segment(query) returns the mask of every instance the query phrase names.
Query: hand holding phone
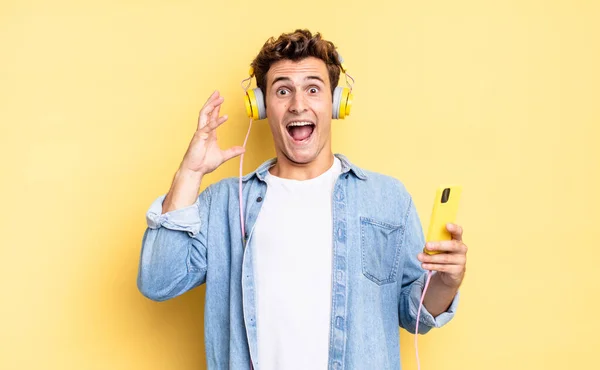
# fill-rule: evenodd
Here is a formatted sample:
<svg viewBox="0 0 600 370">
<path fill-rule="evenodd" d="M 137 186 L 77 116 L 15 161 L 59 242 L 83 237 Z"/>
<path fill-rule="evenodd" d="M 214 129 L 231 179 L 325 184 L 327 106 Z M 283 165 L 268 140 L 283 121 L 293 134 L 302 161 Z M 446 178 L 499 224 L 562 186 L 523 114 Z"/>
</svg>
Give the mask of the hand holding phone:
<svg viewBox="0 0 600 370">
<path fill-rule="evenodd" d="M 459 185 L 448 185 L 446 186 L 441 186 L 437 189 L 428 231 L 426 238 L 426 242 L 435 241 L 451 240 L 452 238 L 451 234 L 447 231 L 446 226 L 449 223 L 454 223 L 457 215 L 460 198 L 462 191 L 462 187 Z M 430 255 L 441 253 L 440 251 L 432 251 L 425 248 L 422 251 Z"/>
<path fill-rule="evenodd" d="M 426 237 L 426 242 L 434 242 L 452 240 L 452 236 L 445 226 L 449 223 L 455 223 L 460 198 L 462 191 L 462 187 L 458 185 L 450 185 L 446 186 L 442 186 L 437 189 L 428 231 Z M 434 268 L 430 268 L 427 274 L 427 277 L 420 300 L 419 307 L 417 311 L 415 335 L 415 345 L 418 369 L 420 369 L 420 364 L 418 352 L 418 330 L 421 311 L 424 303 L 424 299 L 429 286 Z M 464 273 L 464 261 L 463 259 L 461 270 L 456 272 L 443 271 L 439 276 L 445 276 L 455 280 L 461 280 Z M 436 257 L 419 256 L 419 261 L 429 263 L 434 267 Z M 429 250 L 424 247 L 423 252 L 428 255 L 434 255 L 444 252 L 437 250 Z M 439 293 L 439 287 L 436 293 Z"/>
</svg>

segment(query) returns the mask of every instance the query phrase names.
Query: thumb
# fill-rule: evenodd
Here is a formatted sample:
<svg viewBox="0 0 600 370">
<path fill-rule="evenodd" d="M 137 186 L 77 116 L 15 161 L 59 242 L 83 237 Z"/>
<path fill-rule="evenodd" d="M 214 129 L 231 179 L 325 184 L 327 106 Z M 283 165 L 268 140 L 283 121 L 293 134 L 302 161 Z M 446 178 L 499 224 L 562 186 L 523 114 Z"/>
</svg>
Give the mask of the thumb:
<svg viewBox="0 0 600 370">
<path fill-rule="evenodd" d="M 223 155 L 224 161 L 227 161 L 231 159 L 244 153 L 245 151 L 244 147 L 238 146 L 234 146 L 236 147 L 233 147 L 223 151 Z"/>
</svg>

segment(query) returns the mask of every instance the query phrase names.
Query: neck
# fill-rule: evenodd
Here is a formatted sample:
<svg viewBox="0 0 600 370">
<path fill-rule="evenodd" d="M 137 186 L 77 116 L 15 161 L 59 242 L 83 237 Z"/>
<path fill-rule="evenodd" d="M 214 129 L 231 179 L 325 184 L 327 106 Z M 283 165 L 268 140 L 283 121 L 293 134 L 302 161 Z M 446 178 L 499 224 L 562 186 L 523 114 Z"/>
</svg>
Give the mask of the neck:
<svg viewBox="0 0 600 370">
<path fill-rule="evenodd" d="M 287 157 L 281 154 L 277 156 L 277 162 L 269 171 L 272 175 L 283 178 L 295 180 L 308 180 L 319 176 L 331 168 L 334 161 L 334 154 L 330 151 L 320 155 L 312 162 L 301 164 L 290 161 Z"/>
</svg>

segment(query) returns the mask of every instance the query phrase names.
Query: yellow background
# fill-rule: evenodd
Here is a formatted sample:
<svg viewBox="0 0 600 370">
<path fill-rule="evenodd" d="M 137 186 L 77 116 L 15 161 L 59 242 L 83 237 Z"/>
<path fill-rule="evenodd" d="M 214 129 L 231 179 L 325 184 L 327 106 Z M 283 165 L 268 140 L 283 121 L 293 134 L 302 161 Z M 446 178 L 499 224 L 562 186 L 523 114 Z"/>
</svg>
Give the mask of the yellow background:
<svg viewBox="0 0 600 370">
<path fill-rule="evenodd" d="M 247 128 L 240 82 L 246 76 L 249 63 L 267 38 L 304 26 L 336 42 L 356 82 L 352 116 L 333 124 L 334 151 L 344 153 L 360 166 L 400 177 L 414 197 L 424 225 L 428 224 L 435 189 L 439 183 L 456 182 L 465 186 L 458 220 L 464 227 L 469 259 L 458 316 L 445 327 L 419 338 L 422 369 L 552 369 L 599 368 L 600 326 L 597 315 L 600 287 L 596 266 L 599 260 L 600 122 L 600 4 L 596 1 L 301 1 L 10 1 L 3 0 L 0 6 L 0 116 L 1 130 L 0 369 L 204 369 L 203 287 L 162 304 L 145 299 L 136 289 L 137 266 L 147 207 L 166 190 L 194 131 L 198 111 L 212 90 L 219 89 L 226 98 L 222 111 L 232 118 L 218 131 L 223 146 L 241 145 Z M 266 122 L 257 121 L 249 141 L 244 173 L 274 154 Z M 413 335 L 401 332 L 403 368 L 415 369 Z M 204 186 L 226 176 L 236 176 L 239 160 L 234 159 L 206 178 Z"/>
</svg>

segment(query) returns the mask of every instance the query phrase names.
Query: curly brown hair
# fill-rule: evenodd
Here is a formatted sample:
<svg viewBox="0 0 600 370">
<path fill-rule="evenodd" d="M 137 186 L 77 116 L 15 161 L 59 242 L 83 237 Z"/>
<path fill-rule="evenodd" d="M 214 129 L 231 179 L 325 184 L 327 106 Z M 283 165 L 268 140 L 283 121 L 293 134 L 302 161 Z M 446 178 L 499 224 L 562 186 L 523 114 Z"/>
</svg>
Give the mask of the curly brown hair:
<svg viewBox="0 0 600 370">
<path fill-rule="evenodd" d="M 322 39 L 321 33 L 312 34 L 307 30 L 298 29 L 293 32 L 281 34 L 276 41 L 273 36 L 267 40 L 258 54 L 251 64 L 256 77 L 257 85 L 266 97 L 266 75 L 272 64 L 278 61 L 285 59 L 296 61 L 309 57 L 315 57 L 324 61 L 328 71 L 332 94 L 337 85 L 342 68 L 340 58 L 335 46 L 332 42 Z"/>
</svg>

